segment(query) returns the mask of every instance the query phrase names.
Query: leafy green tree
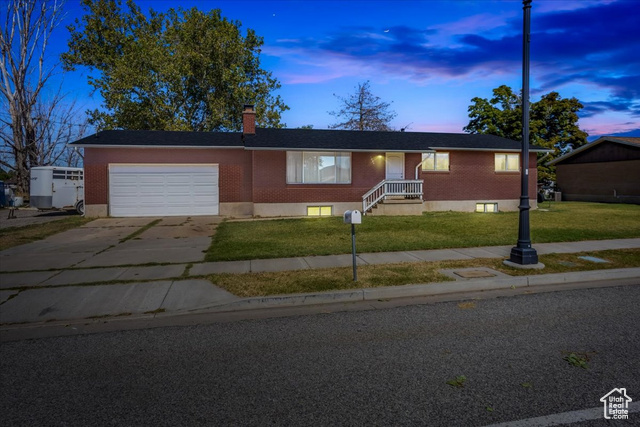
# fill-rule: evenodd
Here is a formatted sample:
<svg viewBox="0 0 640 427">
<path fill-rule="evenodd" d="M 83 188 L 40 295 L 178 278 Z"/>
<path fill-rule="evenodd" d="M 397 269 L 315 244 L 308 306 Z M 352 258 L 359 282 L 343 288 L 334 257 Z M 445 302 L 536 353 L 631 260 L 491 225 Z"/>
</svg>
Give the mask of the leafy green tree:
<svg viewBox="0 0 640 427">
<path fill-rule="evenodd" d="M 260 52 L 264 40 L 249 29 L 242 35 L 240 21 L 228 21 L 217 8 L 206 13 L 193 8 L 188 10 L 178 9 L 161 13 L 150 9 L 147 15 L 131 0 L 124 7 L 121 0 L 82 0 L 85 15 L 68 28 L 70 32 L 69 50 L 61 56 L 66 70 L 72 70 L 79 66 L 87 66 L 91 72 L 87 81 L 104 98 L 103 109 L 89 112 L 90 120 L 101 129 L 187 130 L 195 131 L 236 130 L 241 129 L 243 105 L 248 102 L 255 105 L 257 125 L 265 127 L 281 127 L 281 113 L 288 109 L 279 96 L 273 94 L 281 85 L 271 74 L 260 67 Z"/>
<path fill-rule="evenodd" d="M 544 164 L 586 143 L 588 134 L 579 128 L 577 114 L 584 106 L 575 98 L 562 98 L 558 92 L 551 92 L 542 96 L 540 100 L 530 104 L 530 143 L 536 145 L 555 150 L 545 160 L 543 164 L 538 165 L 538 178 L 540 182 L 546 182 L 555 181 L 555 167 L 549 167 Z M 472 103 L 468 108 L 470 120 L 469 124 L 462 129 L 466 132 L 477 134 L 491 134 L 518 141 L 522 141 L 522 97 L 514 93 L 510 87 L 503 85 L 493 90 L 493 97 L 489 100 L 477 97 L 471 99 Z"/>
<path fill-rule="evenodd" d="M 392 130 L 389 125 L 390 121 L 394 119 L 397 114 L 393 111 L 389 111 L 390 103 L 385 102 L 371 92 L 369 80 L 357 86 L 355 93 L 346 98 L 334 94 L 341 102 L 341 110 L 328 112 L 342 121 L 329 126 L 330 129 L 364 130 L 387 131 Z"/>
</svg>

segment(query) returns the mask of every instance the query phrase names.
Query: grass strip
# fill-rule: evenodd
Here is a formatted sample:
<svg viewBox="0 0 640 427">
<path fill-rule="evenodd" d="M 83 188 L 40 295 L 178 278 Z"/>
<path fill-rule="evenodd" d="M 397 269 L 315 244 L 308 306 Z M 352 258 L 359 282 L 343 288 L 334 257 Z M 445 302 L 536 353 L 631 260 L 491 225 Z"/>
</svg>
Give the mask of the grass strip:
<svg viewBox="0 0 640 427">
<path fill-rule="evenodd" d="M 119 243 L 123 243 L 127 241 L 135 238 L 149 229 L 156 225 L 162 221 L 162 219 L 156 219 L 135 231 L 129 235 L 124 237 L 120 239 Z"/>
<path fill-rule="evenodd" d="M 439 270 L 450 269 L 480 267 L 490 268 L 512 276 L 520 276 L 620 268 L 640 267 L 640 249 L 593 251 L 570 254 L 555 254 L 541 255 L 539 260 L 547 266 L 541 270 L 529 270 L 517 269 L 505 266 L 502 259 L 487 259 L 374 265 L 358 266 L 358 282 L 352 282 L 352 267 L 278 272 L 235 274 L 218 274 L 206 276 L 212 283 L 240 297 L 250 297 L 298 293 L 306 293 L 341 290 L 442 282 L 454 280 L 442 274 Z M 607 259 L 609 263 L 595 263 L 578 258 L 586 255 Z"/>
<path fill-rule="evenodd" d="M 93 219 L 80 216 L 72 216 L 57 220 L 43 223 L 18 227 L 12 227 L 0 229 L 0 250 L 4 250 L 12 247 L 21 245 L 44 239 L 52 235 L 76 228 L 89 222 Z"/>
<path fill-rule="evenodd" d="M 149 279 L 133 279 L 125 280 L 115 279 L 107 281 L 82 282 L 59 285 L 40 285 L 18 286 L 7 287 L 2 289 L 8 291 L 20 291 L 44 289 L 66 288 L 79 287 L 111 286 L 151 283 L 165 281 L 176 281 L 185 280 L 185 278 L 181 276 L 177 277 L 172 277 Z"/>
<path fill-rule="evenodd" d="M 178 265 L 186 264 L 183 262 L 178 262 L 174 263 L 168 262 L 149 262 L 141 264 L 120 264 L 112 266 L 99 265 L 95 266 L 83 267 L 76 267 L 72 266 L 64 268 L 54 268 L 44 269 L 18 270 L 14 271 L 2 272 L 5 274 L 14 274 L 34 272 L 51 272 L 60 271 L 83 270 L 90 270 L 108 268 L 140 267 L 155 266 Z M 104 252 L 109 249 L 116 247 L 112 245 L 105 249 L 101 251 L 96 253 L 97 254 Z"/>
</svg>

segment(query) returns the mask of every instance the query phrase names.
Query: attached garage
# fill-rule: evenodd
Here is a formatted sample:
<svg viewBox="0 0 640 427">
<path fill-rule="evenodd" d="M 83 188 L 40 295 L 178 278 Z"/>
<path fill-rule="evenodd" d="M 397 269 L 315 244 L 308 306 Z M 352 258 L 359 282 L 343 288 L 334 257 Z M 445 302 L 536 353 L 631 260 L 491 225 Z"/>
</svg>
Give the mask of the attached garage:
<svg viewBox="0 0 640 427">
<path fill-rule="evenodd" d="M 215 164 L 190 164 L 186 165 L 166 164 L 109 164 L 109 214 L 114 217 L 219 215 L 219 166 Z"/>
</svg>

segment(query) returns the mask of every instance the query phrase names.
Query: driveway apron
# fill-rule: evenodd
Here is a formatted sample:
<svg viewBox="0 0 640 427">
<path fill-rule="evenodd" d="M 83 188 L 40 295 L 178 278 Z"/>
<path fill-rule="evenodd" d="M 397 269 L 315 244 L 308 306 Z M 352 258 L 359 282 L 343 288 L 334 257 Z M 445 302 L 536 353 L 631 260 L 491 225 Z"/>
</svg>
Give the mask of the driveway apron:
<svg viewBox="0 0 640 427">
<path fill-rule="evenodd" d="M 106 267 L 122 265 L 136 265 L 154 263 L 181 263 L 202 261 L 211 242 L 211 237 L 220 218 L 214 217 L 170 217 L 162 218 L 160 222 L 140 233 L 143 227 L 153 223 L 159 218 L 103 218 L 95 220 L 81 227 L 51 236 L 45 239 L 5 250 L 0 253 L 1 272 L 31 271 L 90 267 Z"/>
<path fill-rule="evenodd" d="M 76 267 L 89 267 L 127 265 L 136 265 L 152 263 L 183 263 L 203 261 L 216 225 L 221 219 L 214 217 L 166 217 L 160 222 L 132 238 L 121 242 L 79 263 Z"/>
<path fill-rule="evenodd" d="M 139 227 L 124 226 L 124 227 L 77 228 L 54 235 L 42 240 L 11 248 L 0 252 L 0 263 L 2 272 L 21 271 L 28 271 L 69 268 L 89 258 L 113 245 L 117 245 L 122 238 L 136 231 Z"/>
</svg>

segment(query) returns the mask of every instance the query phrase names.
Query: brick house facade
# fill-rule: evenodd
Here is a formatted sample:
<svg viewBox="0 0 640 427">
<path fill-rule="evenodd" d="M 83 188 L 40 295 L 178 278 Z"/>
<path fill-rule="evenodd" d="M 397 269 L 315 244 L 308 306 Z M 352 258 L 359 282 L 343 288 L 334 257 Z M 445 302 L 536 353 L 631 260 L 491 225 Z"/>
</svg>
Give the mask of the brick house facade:
<svg viewBox="0 0 640 427">
<path fill-rule="evenodd" d="M 409 182 L 420 182 L 421 197 L 404 198 L 396 196 L 381 200 L 368 214 L 416 214 L 432 210 L 475 211 L 479 205 L 487 204 L 503 211 L 517 210 L 520 192 L 520 169 L 496 170 L 499 156 L 518 156 L 520 143 L 489 135 L 400 132 L 368 132 L 255 128 L 253 109 L 247 108 L 244 115 L 244 133 L 132 131 L 103 131 L 75 142 L 75 146 L 84 147 L 85 189 L 85 207 L 87 216 L 144 216 L 147 211 L 158 215 L 192 214 L 191 201 L 201 197 L 203 203 L 216 204 L 210 211 L 206 206 L 198 212 L 228 216 L 303 216 L 320 212 L 341 215 L 347 209 L 363 209 L 363 195 L 389 177 L 389 155 L 395 153 L 403 164 L 396 172 Z M 331 162 L 333 154 L 336 163 L 319 168 L 330 177 L 338 176 L 339 161 L 343 177 L 335 182 L 290 182 L 289 173 L 294 153 L 304 159 L 297 168 L 312 168 L 318 173 L 318 162 Z M 536 152 L 545 150 L 532 146 L 529 161 L 529 191 L 532 208 L 536 207 L 535 193 L 537 177 Z M 448 164 L 445 170 L 426 170 L 422 165 L 424 153 L 446 153 Z M 190 185 L 202 187 L 202 178 L 217 188 L 210 195 L 204 187 L 202 195 L 176 195 L 176 188 L 188 193 Z M 135 206 L 131 209 L 119 210 L 114 206 L 123 200 Z M 126 172 L 119 181 L 114 178 L 115 164 Z M 146 173 L 145 166 L 153 166 L 153 172 Z M 307 153 L 315 163 L 308 165 Z M 197 166 L 211 166 L 205 171 Z"/>
</svg>

